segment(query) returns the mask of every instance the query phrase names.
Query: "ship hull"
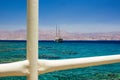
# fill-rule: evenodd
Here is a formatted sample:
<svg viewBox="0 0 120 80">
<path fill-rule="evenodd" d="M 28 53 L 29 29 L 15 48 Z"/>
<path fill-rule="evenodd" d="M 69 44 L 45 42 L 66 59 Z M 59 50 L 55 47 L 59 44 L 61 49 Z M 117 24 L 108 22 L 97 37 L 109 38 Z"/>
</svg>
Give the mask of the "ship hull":
<svg viewBox="0 0 120 80">
<path fill-rule="evenodd" d="M 59 38 L 61 39 L 55 39 L 55 42 L 62 43 L 63 41 L 63 39 Z"/>
</svg>

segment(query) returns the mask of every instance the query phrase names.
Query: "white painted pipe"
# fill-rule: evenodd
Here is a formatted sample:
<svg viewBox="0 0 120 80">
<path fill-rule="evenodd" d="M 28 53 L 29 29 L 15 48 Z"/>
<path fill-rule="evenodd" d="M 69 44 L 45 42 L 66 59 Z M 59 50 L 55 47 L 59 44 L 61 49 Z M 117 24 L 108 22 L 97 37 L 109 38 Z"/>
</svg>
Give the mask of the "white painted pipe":
<svg viewBox="0 0 120 80">
<path fill-rule="evenodd" d="M 82 58 L 72 59 L 57 60 L 41 60 L 37 61 L 39 62 L 39 74 L 43 74 L 44 73 L 56 71 L 61 70 L 71 69 L 78 68 L 82 68 L 90 66 L 95 66 L 99 65 L 110 64 L 120 62 L 120 55 L 108 55 L 110 56 L 105 56 L 91 57 Z"/>
<path fill-rule="evenodd" d="M 27 16 L 28 14 L 27 21 L 27 58 L 29 62 L 30 63 L 29 68 L 30 73 L 28 77 L 28 80 L 38 80 L 38 74 L 37 67 L 38 53 L 38 0 L 27 0 L 27 11 L 28 9 Z"/>
<path fill-rule="evenodd" d="M 12 63 L 0 64 L 0 75 L 1 77 L 8 76 L 27 76 L 25 75 L 29 74 L 29 69 L 28 71 L 29 63 L 26 59 L 25 61 L 14 62 Z"/>
<path fill-rule="evenodd" d="M 40 60 L 36 61 L 38 62 L 37 68 L 36 68 L 39 74 L 43 74 L 49 72 L 57 71 L 60 70 L 73 69 L 78 68 L 82 68 L 90 66 L 94 66 L 108 64 L 116 63 L 120 62 L 120 55 L 109 55 L 111 56 L 106 56 L 90 57 L 82 58 L 72 59 L 56 60 Z M 0 64 L 0 76 L 25 76 L 31 74 L 31 72 L 29 70 L 29 61 L 26 60 L 24 61 L 17 62 L 5 64 Z"/>
</svg>

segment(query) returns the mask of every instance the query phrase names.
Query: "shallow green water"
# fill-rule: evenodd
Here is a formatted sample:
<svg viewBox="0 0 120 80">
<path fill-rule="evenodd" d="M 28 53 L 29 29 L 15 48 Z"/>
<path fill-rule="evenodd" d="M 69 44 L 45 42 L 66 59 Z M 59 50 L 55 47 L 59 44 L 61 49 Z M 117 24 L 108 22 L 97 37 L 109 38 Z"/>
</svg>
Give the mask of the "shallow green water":
<svg viewBox="0 0 120 80">
<path fill-rule="evenodd" d="M 70 42 L 58 43 L 53 42 L 49 42 L 43 41 L 45 42 L 40 42 L 39 47 L 39 58 L 44 59 L 61 59 L 76 58 L 85 57 L 96 56 L 109 55 L 120 54 L 120 41 L 108 41 L 110 42 L 102 41 L 103 42 L 95 41 L 90 42 L 86 41 L 82 41 L 73 42 L 75 41 Z M 103 66 L 90 67 L 78 69 L 69 70 L 61 71 L 57 71 L 55 72 L 49 73 L 42 75 L 39 76 L 39 80 L 120 80 L 120 63 L 116 63 L 118 64 L 103 65 Z M 2 41 L 0 43 L 0 63 L 4 63 L 16 61 L 25 60 L 26 56 L 26 42 L 22 41 Z M 26 80 L 26 77 L 3 77 L 5 78 L 0 78 L 0 80 Z"/>
</svg>

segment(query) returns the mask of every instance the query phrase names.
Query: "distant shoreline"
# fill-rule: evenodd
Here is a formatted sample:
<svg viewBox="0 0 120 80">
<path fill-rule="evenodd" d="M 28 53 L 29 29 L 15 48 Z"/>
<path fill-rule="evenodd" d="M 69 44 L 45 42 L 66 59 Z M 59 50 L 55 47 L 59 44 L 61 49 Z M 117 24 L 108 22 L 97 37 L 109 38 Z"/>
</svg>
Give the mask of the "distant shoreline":
<svg viewBox="0 0 120 80">
<path fill-rule="evenodd" d="M 113 41 L 120 42 L 120 40 L 65 40 L 62 42 L 109 42 Z M 0 42 L 26 42 L 28 40 L 0 40 Z M 54 42 L 54 40 L 39 40 L 39 42 Z"/>
</svg>

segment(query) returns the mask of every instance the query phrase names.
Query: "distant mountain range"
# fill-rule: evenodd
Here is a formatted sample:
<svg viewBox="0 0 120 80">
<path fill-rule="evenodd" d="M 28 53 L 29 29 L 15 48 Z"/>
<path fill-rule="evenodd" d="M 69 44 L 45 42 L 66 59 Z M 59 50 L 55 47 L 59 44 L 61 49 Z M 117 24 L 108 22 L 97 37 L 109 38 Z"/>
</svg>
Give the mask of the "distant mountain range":
<svg viewBox="0 0 120 80">
<path fill-rule="evenodd" d="M 120 40 L 120 32 L 113 32 L 99 33 L 72 33 L 64 31 L 61 31 L 61 35 L 64 40 Z M 26 40 L 26 30 L 22 30 L 10 31 L 6 31 L 0 30 L 0 40 Z M 39 33 L 39 39 L 42 40 L 54 40 L 55 38 L 55 30 L 40 30 Z"/>
</svg>

